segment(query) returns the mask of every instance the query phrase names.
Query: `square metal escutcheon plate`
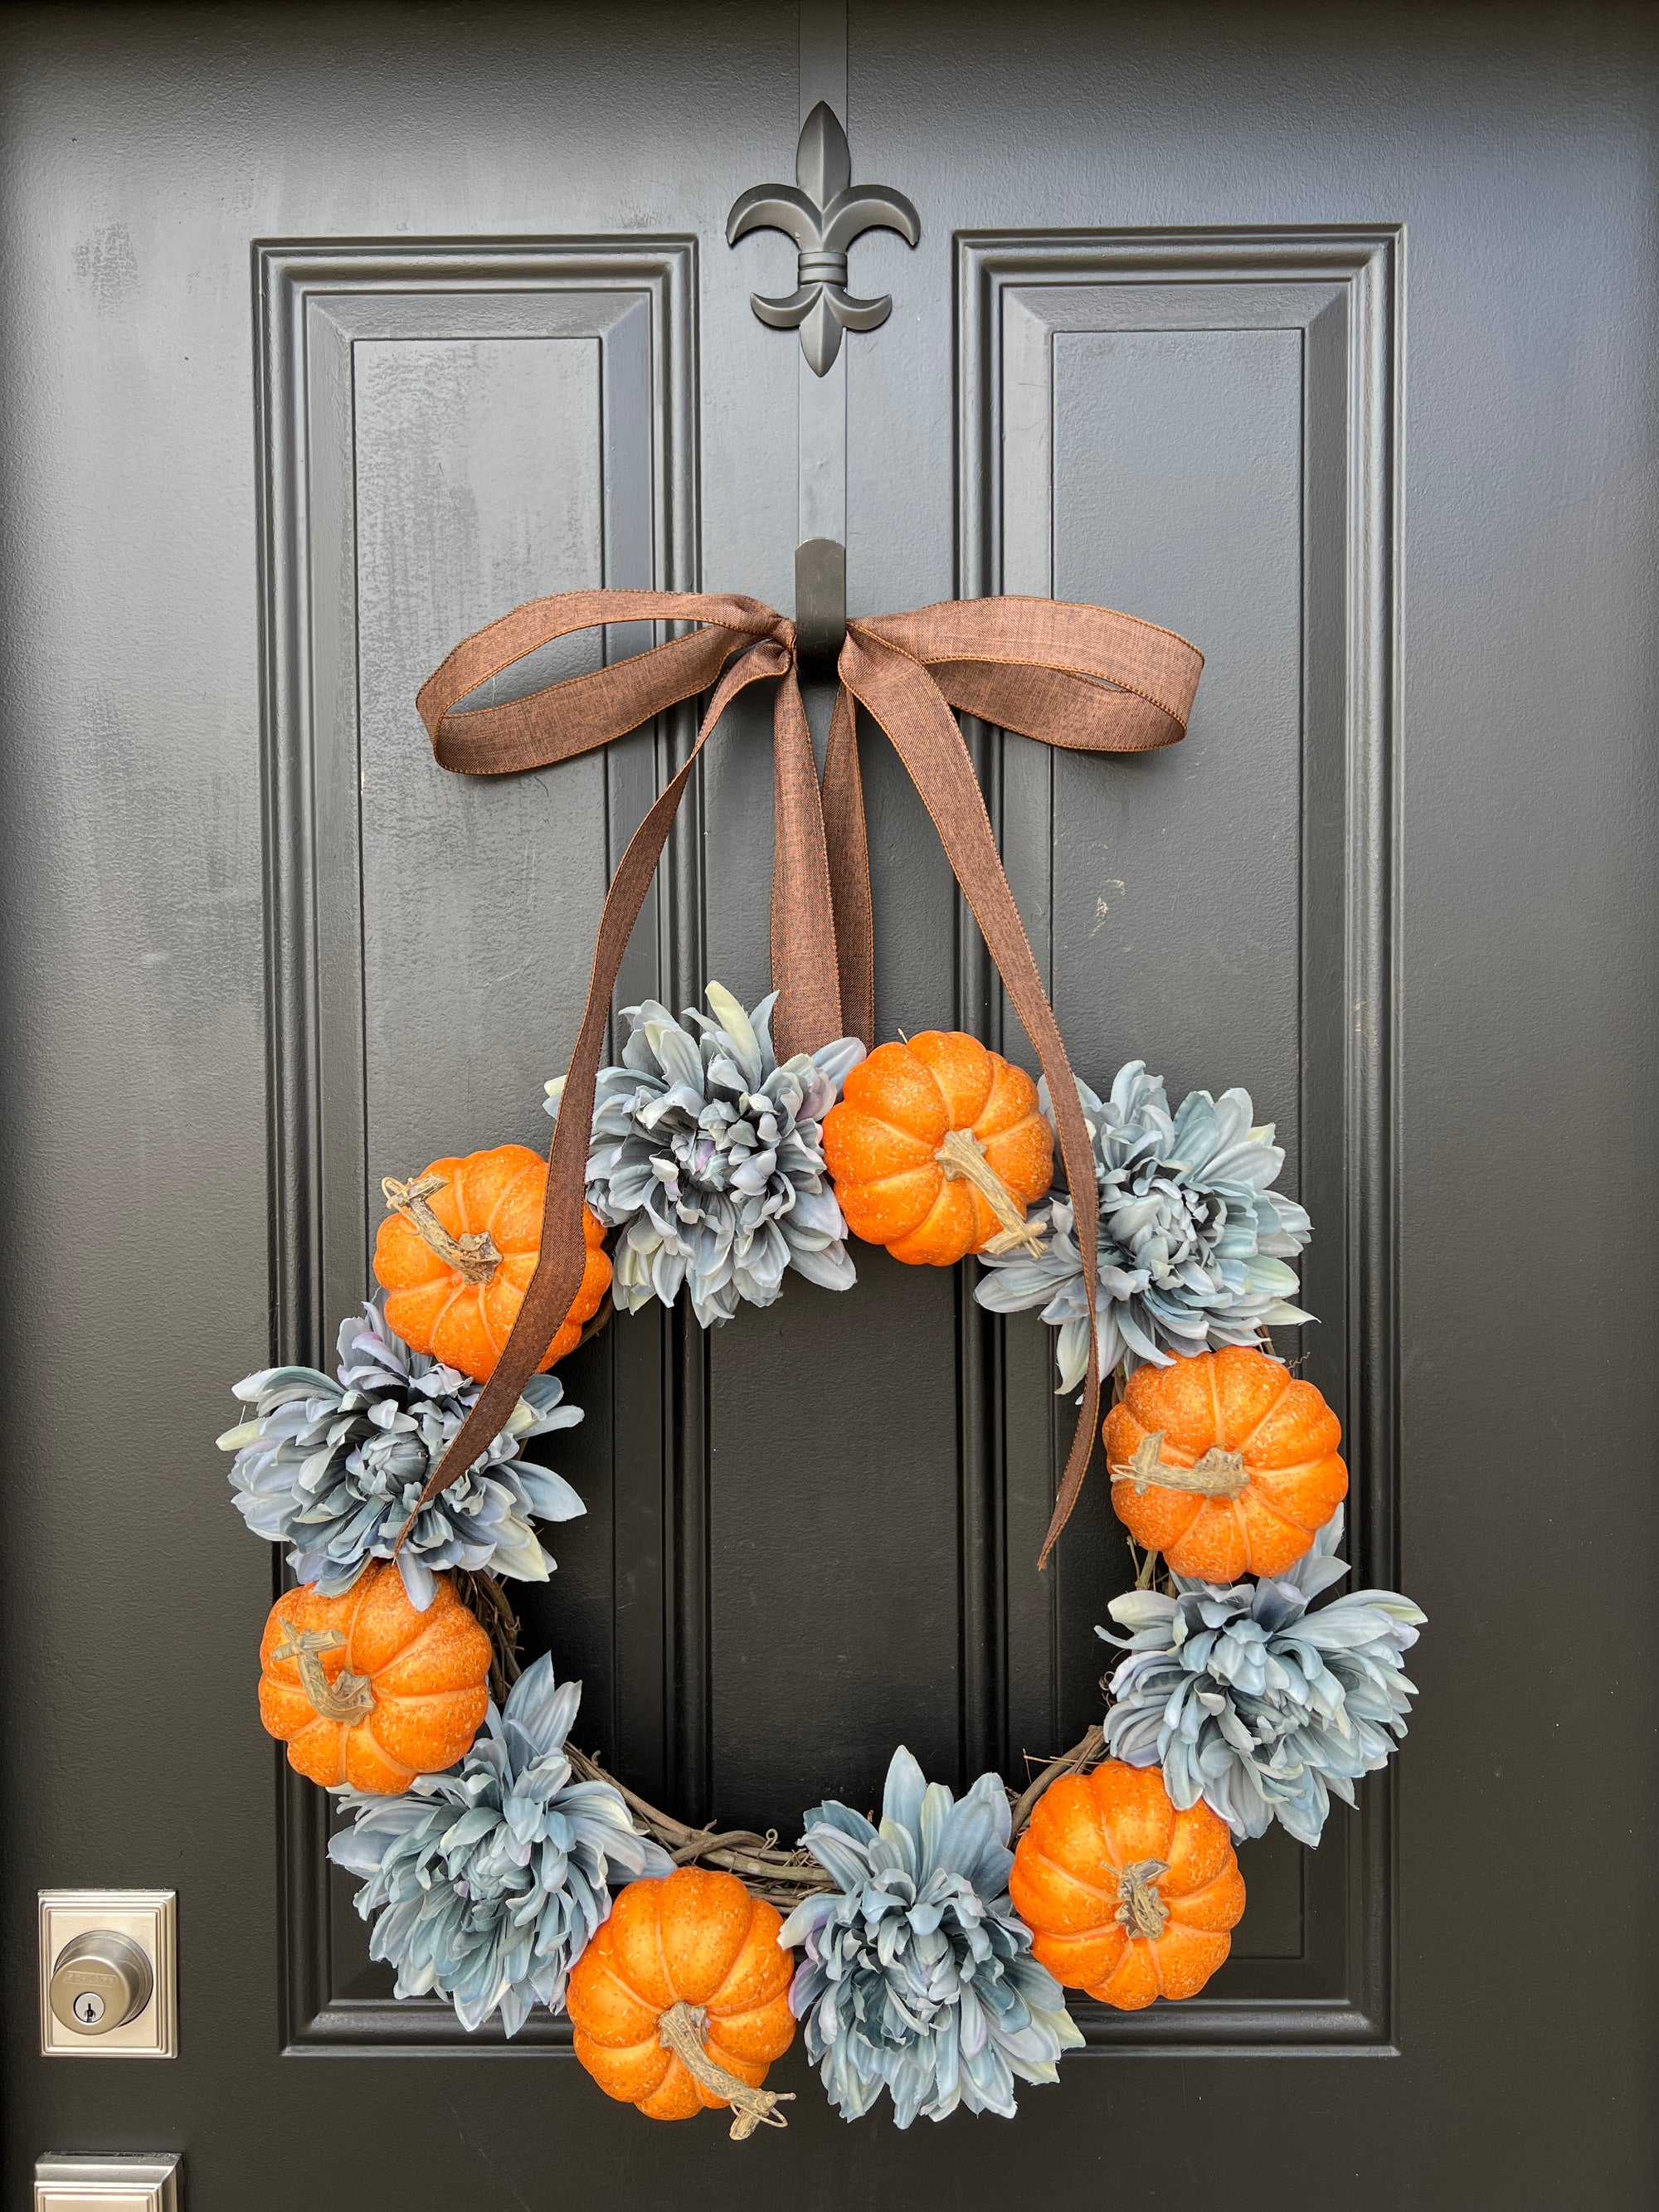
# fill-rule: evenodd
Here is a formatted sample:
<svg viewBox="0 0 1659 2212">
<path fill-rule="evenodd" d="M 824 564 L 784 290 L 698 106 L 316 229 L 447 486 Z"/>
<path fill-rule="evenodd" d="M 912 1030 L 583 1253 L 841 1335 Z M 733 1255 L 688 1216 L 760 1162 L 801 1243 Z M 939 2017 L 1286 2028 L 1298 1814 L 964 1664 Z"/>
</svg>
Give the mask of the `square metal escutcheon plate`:
<svg viewBox="0 0 1659 2212">
<path fill-rule="evenodd" d="M 36 2162 L 33 2201 L 35 2212 L 180 2212 L 178 2154 L 171 2153 L 128 2156 L 76 2156 L 56 2154 L 43 2157 Z"/>
</svg>

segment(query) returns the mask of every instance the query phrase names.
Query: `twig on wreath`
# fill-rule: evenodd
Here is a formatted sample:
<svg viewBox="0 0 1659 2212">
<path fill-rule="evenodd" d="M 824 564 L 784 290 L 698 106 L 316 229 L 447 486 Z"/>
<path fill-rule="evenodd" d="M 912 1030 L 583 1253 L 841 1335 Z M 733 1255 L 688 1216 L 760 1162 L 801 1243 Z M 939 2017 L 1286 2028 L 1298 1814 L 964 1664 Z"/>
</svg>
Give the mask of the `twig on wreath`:
<svg viewBox="0 0 1659 2212">
<path fill-rule="evenodd" d="M 458 1595 L 489 1634 L 492 1652 L 489 1676 L 490 1692 L 498 1707 L 504 1705 L 508 1692 L 523 1671 L 517 1656 L 520 1624 L 513 1610 L 501 1581 L 488 1572 L 458 1569 L 454 1571 Z"/>
<path fill-rule="evenodd" d="M 1027 1826 L 1036 1801 L 1051 1784 L 1065 1775 L 1086 1771 L 1100 1763 L 1105 1750 L 1103 1730 L 1099 1723 L 1092 1724 L 1079 1742 L 1044 1765 L 1018 1797 L 1013 1799 L 1011 1822 L 1011 1839 L 1017 1839 Z"/>
<path fill-rule="evenodd" d="M 571 1771 L 582 1779 L 602 1779 L 617 1789 L 642 1827 L 681 1866 L 700 1862 L 742 1875 L 757 1893 L 778 1905 L 791 1908 L 803 1895 L 836 1886 L 824 1870 L 804 1851 L 778 1849 L 775 1833 L 692 1826 L 663 1813 L 607 1771 L 597 1758 L 567 1745 Z M 520 1626 L 500 1581 L 489 1573 L 456 1570 L 458 1593 L 485 1627 L 492 1645 L 490 1688 L 499 1707 L 522 1672 L 517 1650 Z"/>
<path fill-rule="evenodd" d="M 573 1771 L 585 1779 L 603 1779 L 617 1789 L 643 1827 L 681 1865 L 702 1863 L 744 1877 L 757 1893 L 776 1904 L 792 1906 L 805 1895 L 836 1887 L 830 1875 L 805 1852 L 779 1849 L 775 1837 L 746 1831 L 717 1831 L 710 1827 L 696 1828 L 662 1812 L 608 1772 L 596 1758 L 571 1747 L 566 1749 Z"/>
<path fill-rule="evenodd" d="M 605 1780 L 617 1790 L 641 1826 L 680 1865 L 702 1863 L 742 1876 L 756 1893 L 786 1909 L 809 1894 L 835 1889 L 833 1878 L 805 1850 L 780 1849 L 775 1833 L 691 1826 L 660 1811 L 608 1771 L 597 1757 L 567 1745 L 572 1771 L 584 1780 Z M 517 1654 L 520 1626 L 500 1581 L 488 1573 L 456 1570 L 458 1593 L 485 1626 L 492 1645 L 490 1689 L 499 1706 L 522 1671 Z M 1065 1774 L 1089 1771 L 1104 1754 L 1103 1730 L 1096 1723 L 1072 1749 L 1045 1764 L 1018 1799 L 1011 1790 L 1012 1840 L 1023 1832 L 1036 1800 L 1050 1783 Z"/>
<path fill-rule="evenodd" d="M 614 1305 L 611 1293 L 607 1291 L 593 1316 L 582 1328 L 576 1349 L 585 1346 L 610 1323 L 614 1316 Z"/>
</svg>

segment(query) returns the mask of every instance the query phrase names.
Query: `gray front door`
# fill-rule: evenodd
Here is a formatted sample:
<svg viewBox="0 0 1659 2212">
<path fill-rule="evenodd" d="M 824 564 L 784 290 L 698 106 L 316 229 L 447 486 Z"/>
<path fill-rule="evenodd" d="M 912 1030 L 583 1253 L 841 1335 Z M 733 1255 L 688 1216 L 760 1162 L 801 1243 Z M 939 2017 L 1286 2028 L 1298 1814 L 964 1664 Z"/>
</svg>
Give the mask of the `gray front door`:
<svg viewBox="0 0 1659 2212">
<path fill-rule="evenodd" d="M 44 2151 L 183 2149 L 191 2208 L 989 2205 L 1080 2192 L 1136 2205 L 1628 2212 L 1653 2186 L 1651 23 L 1618 8 L 8 9 L 3 24 L 6 1090 L 9 1413 L 3 1543 L 11 2198 Z M 324 1857 L 325 1801 L 279 1768 L 252 1700 L 273 1560 L 232 1512 L 214 1436 L 234 1418 L 228 1385 L 273 1357 L 319 1360 L 365 1287 L 380 1183 L 440 1154 L 515 1139 L 540 1146 L 542 1084 L 562 1068 L 609 869 L 686 732 L 679 722 L 529 780 L 439 772 L 412 708 L 420 682 L 460 637 L 523 599 L 599 583 L 751 593 L 787 611 L 805 536 L 848 546 L 853 611 L 994 592 L 1115 606 L 1195 640 L 1208 656 L 1191 735 L 1139 759 L 1093 759 L 973 732 L 1006 858 L 1079 1073 L 1101 1089 L 1133 1057 L 1173 1091 L 1243 1085 L 1316 1219 L 1299 1357 L 1343 1415 L 1359 1582 L 1404 1588 L 1425 1607 L 1413 1729 L 1395 1768 L 1336 1810 L 1316 1854 L 1277 1833 L 1244 1849 L 1250 1904 L 1224 1970 L 1198 2000 L 1140 2014 L 1079 2009 L 1089 2045 L 1011 2122 L 893 2129 L 830 2113 L 797 2046 L 777 2081 L 799 2093 L 786 2134 L 656 2125 L 605 2101 L 541 2014 L 511 2047 L 428 2002 L 398 2005 Z M 1031 1315 L 994 1323 L 972 1303 L 969 1272 L 860 1254 L 856 1295 L 802 1283 L 706 1338 L 680 1314 L 608 1330 L 560 1370 L 587 1417 L 556 1463 L 578 1485 L 526 1641 L 586 1684 L 577 1740 L 675 1812 L 790 1839 L 805 1805 L 873 1802 L 895 1743 L 955 1784 L 1070 1744 L 1101 1709 L 1094 1628 L 1131 1571 L 1098 1469 L 1054 1567 L 1034 1571 L 1071 1413 L 1053 1395 L 1049 1333 Z M 705 978 L 766 989 L 771 793 L 769 703 L 748 694 L 695 787 L 619 996 L 692 1004 Z M 153 2067 L 36 2057 L 33 1894 L 47 1886 L 175 1888 L 181 1929 L 180 2054 Z M 774 234 L 725 242 L 726 212 L 744 189 L 790 174 L 802 115 L 821 95 L 844 113 L 856 176 L 907 193 L 922 218 L 854 248 L 853 289 L 892 293 L 892 318 L 818 380 L 749 295 L 787 291 L 793 250 Z M 890 752 L 867 732 L 879 1032 L 962 1025 L 1025 1057 L 935 841 Z"/>
</svg>

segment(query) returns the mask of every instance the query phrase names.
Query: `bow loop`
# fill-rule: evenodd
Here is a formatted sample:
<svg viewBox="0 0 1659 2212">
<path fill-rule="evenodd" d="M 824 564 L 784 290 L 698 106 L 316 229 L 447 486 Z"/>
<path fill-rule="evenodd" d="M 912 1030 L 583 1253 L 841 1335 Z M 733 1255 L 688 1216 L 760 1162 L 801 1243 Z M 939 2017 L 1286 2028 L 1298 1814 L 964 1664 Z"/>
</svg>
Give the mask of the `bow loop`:
<svg viewBox="0 0 1659 2212">
<path fill-rule="evenodd" d="M 1119 612 L 1093 605 L 1008 595 L 968 601 L 945 601 L 902 615 L 861 619 L 860 627 L 927 665 L 963 662 L 1036 667 L 1086 677 L 1142 695 L 1184 726 L 1202 667 L 1202 653 L 1178 634 Z"/>
<path fill-rule="evenodd" d="M 846 1032 L 870 1043 L 874 1035 L 872 904 L 854 702 L 863 705 L 887 733 L 934 821 L 951 864 L 1048 1081 L 1087 1284 L 1096 1279 L 1098 1205 L 1092 1153 L 1063 1042 L 1011 892 L 954 707 L 1052 746 L 1130 752 L 1171 743 L 1183 735 L 1203 657 L 1176 634 L 1103 609 L 1017 598 L 946 602 L 905 614 L 849 621 L 821 783 L 798 677 L 795 624 L 763 603 L 742 597 L 597 589 L 532 601 L 459 645 L 422 687 L 416 702 L 441 766 L 462 773 L 496 775 L 550 764 L 602 747 L 690 698 L 712 694 L 695 744 L 629 843 L 605 896 L 587 996 L 550 1152 L 541 1254 L 498 1365 L 422 1495 L 422 1506 L 479 1459 L 503 1425 L 576 1295 L 585 1264 L 581 1202 L 598 1070 L 617 971 L 696 761 L 735 696 L 755 681 L 774 681 L 775 853 L 770 931 L 779 1053 L 813 1050 Z M 637 622 L 690 622 L 697 627 L 645 652 L 514 699 L 462 709 L 463 700 L 550 640 L 591 628 Z M 1083 1407 L 1040 1563 L 1044 1563 L 1074 1503 L 1092 1453 L 1100 1394 L 1097 1339 L 1091 1330 Z"/>
<path fill-rule="evenodd" d="M 760 641 L 778 641 L 793 658 L 793 625 L 763 603 L 743 597 L 599 589 L 552 596 L 526 604 L 459 644 L 421 689 L 416 702 L 440 764 L 456 772 L 490 775 L 544 766 L 601 747 L 651 720 L 671 707 L 708 690 L 732 655 Z M 520 699 L 455 711 L 459 702 L 506 670 L 558 638 L 588 629 L 637 622 L 694 622 L 699 628 L 613 665 L 542 688 Z"/>
</svg>

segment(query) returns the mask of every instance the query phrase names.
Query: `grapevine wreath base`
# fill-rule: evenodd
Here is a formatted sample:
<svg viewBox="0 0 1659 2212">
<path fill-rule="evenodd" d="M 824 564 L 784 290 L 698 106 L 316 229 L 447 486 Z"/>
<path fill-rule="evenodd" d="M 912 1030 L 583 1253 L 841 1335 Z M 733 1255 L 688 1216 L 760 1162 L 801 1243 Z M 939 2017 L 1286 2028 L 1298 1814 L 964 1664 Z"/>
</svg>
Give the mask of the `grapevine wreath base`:
<svg viewBox="0 0 1659 2212">
<path fill-rule="evenodd" d="M 965 2108 L 1012 2117 L 1018 2082 L 1044 2084 L 1080 2038 L 1066 1990 L 1128 2010 L 1194 1996 L 1226 1958 L 1246 1898 L 1235 1847 L 1278 1821 L 1307 1846 L 1405 1735 L 1413 1688 L 1401 1665 L 1424 1616 L 1396 1593 L 1369 1590 L 1316 1604 L 1338 1579 L 1346 1479 L 1336 1416 L 1274 1353 L 1270 1328 L 1311 1319 L 1292 1303 L 1309 1217 L 1274 1188 L 1285 1157 L 1242 1090 L 1170 1101 L 1139 1060 L 1102 1097 L 1073 1075 L 1024 938 L 951 706 L 1075 750 L 1130 750 L 1180 738 L 1200 663 L 1184 640 L 1101 610 L 993 599 L 851 625 L 821 787 L 793 666 L 793 627 L 752 600 L 593 592 L 532 604 L 456 648 L 419 702 L 441 764 L 478 774 L 538 766 L 603 744 L 712 686 L 696 755 L 738 688 L 774 679 L 778 829 L 773 902 L 774 994 L 752 1010 L 714 982 L 704 1011 L 632 1006 L 619 1063 L 599 1066 L 616 971 L 691 764 L 674 777 L 623 859 L 605 902 L 587 1011 L 566 1075 L 549 1084 L 550 1159 L 510 1142 L 388 1176 L 374 1266 L 380 1296 L 341 1325 L 335 1372 L 278 1366 L 235 1386 L 248 1417 L 225 1436 L 236 1508 L 294 1571 L 260 1642 L 259 1716 L 297 1771 L 336 1794 L 346 1820 L 329 1842 L 402 1998 L 441 1994 L 471 2032 L 495 2016 L 511 2037 L 537 2005 L 569 2014 L 577 2056 L 605 2094 L 660 2120 L 726 2108 L 735 2140 L 786 2120 L 766 2074 L 800 2028 L 829 2098 L 851 2120 L 888 2096 L 897 2126 Z M 1054 1328 L 1060 1390 L 1081 1407 L 1044 1559 L 1073 1504 L 1098 1433 L 1134 1577 L 1099 1634 L 1119 1650 L 1102 1717 L 1016 1790 L 987 1773 L 958 1800 L 897 1749 L 876 1820 L 832 1799 L 806 1814 L 799 1838 L 689 1825 L 647 1802 L 568 1741 L 580 1695 L 544 1656 L 521 1668 L 509 1583 L 547 1580 L 546 1531 L 586 1508 L 546 1456 L 580 1416 L 556 1368 L 596 1328 L 683 1294 L 704 1328 L 777 1298 L 791 1270 L 838 1291 L 854 1285 L 849 1238 L 917 1266 L 975 1262 L 979 1303 Z M 933 1030 L 869 1048 L 872 961 L 854 700 L 882 723 L 925 799 L 1043 1069 L 1040 1083 L 968 1035 Z M 696 625 L 654 651 L 499 707 L 457 711 L 488 676 L 570 629 L 640 619 Z"/>
</svg>

